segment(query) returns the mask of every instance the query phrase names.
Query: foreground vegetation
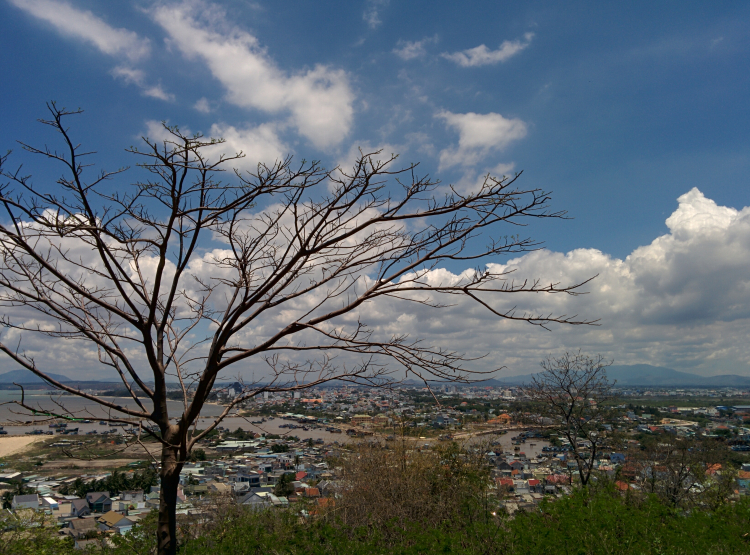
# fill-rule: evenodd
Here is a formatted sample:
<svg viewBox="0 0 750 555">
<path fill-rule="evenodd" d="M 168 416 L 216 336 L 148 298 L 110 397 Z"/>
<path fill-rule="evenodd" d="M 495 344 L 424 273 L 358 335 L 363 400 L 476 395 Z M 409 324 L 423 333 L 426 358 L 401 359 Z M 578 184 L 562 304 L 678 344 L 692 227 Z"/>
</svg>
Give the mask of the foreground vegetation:
<svg viewBox="0 0 750 555">
<path fill-rule="evenodd" d="M 522 513 L 511 519 L 480 513 L 467 506 L 458 519 L 427 523 L 416 521 L 400 526 L 393 522 L 379 526 L 347 525 L 340 520 L 323 520 L 301 524 L 289 513 L 252 515 L 239 514 L 227 524 L 185 545 L 184 554 L 245 554 L 254 553 L 325 554 L 346 553 L 419 554 L 423 553 L 508 554 L 717 554 L 750 552 L 750 536 L 746 525 L 750 520 L 750 504 L 742 503 L 711 513 L 697 511 L 688 515 L 677 513 L 652 498 L 636 504 L 609 491 L 588 492 L 581 491 L 572 497 L 545 505 L 540 513 Z"/>
<path fill-rule="evenodd" d="M 387 522 L 375 527 L 366 524 L 348 525 L 338 518 L 301 519 L 293 511 L 270 511 L 259 513 L 237 510 L 215 523 L 198 538 L 184 538 L 180 552 L 186 555 L 232 555 L 264 553 L 295 554 L 419 554 L 438 553 L 473 554 L 666 554 L 747 554 L 750 550 L 750 504 L 744 501 L 713 512 L 694 511 L 689 514 L 678 513 L 653 498 L 638 501 L 622 497 L 610 490 L 576 492 L 572 497 L 545 504 L 541 512 L 517 514 L 513 519 L 479 513 L 468 504 L 458 519 L 427 523 L 416 520 L 407 523 Z M 2 553 L 49 554 L 76 553 L 70 541 L 53 540 L 38 529 L 4 532 Z M 114 554 L 149 554 L 155 552 L 154 537 L 155 518 L 148 518 L 140 528 L 140 532 L 124 538 L 114 538 L 117 545 L 101 552 Z"/>
<path fill-rule="evenodd" d="M 290 509 L 255 511 L 240 507 L 230 498 L 218 498 L 203 507 L 203 514 L 186 517 L 180 521 L 180 551 L 183 555 L 306 554 L 426 554 L 430 553 L 477 554 L 702 554 L 745 554 L 750 552 L 750 503 L 747 498 L 712 509 L 698 505 L 688 511 L 672 506 L 656 496 L 631 491 L 623 495 L 603 476 L 565 498 L 550 497 L 535 512 L 517 512 L 512 518 L 501 507 L 480 451 L 465 451 L 454 445 L 435 450 L 421 451 L 364 447 L 333 462 L 339 469 L 344 487 L 334 501 L 293 503 Z M 1 552 L 23 554 L 74 553 L 72 541 L 53 539 L 41 522 L 14 523 L 6 519 L 0 540 Z M 95 551 L 114 555 L 155 553 L 156 514 L 142 521 L 129 536 L 111 536 L 112 545 Z"/>
</svg>

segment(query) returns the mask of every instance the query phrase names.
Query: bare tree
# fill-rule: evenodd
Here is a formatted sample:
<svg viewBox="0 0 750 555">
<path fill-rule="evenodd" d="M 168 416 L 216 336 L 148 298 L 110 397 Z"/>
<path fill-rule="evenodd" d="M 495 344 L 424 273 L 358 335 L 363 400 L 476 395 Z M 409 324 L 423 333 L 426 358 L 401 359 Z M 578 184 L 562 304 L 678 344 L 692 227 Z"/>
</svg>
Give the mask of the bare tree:
<svg viewBox="0 0 750 555">
<path fill-rule="evenodd" d="M 575 353 L 566 353 L 558 358 L 550 356 L 541 363 L 543 371 L 537 374 L 532 375 L 530 384 L 524 388 L 524 393 L 538 404 L 536 408 L 541 415 L 552 422 L 562 436 L 567 439 L 570 445 L 570 452 L 575 460 L 582 485 L 588 484 L 596 460 L 604 441 L 602 425 L 609 420 L 611 410 L 607 403 L 613 398 L 612 384 L 608 380 L 606 374 L 607 363 L 601 355 L 593 356 L 584 355 L 579 352 Z"/>
<path fill-rule="evenodd" d="M 395 169 L 395 154 L 381 161 L 377 153 L 361 153 L 352 169 L 327 171 L 315 162 L 260 164 L 254 173 L 221 173 L 235 157 L 216 154 L 221 141 L 185 134 L 175 127 L 163 126 L 168 138 L 128 149 L 148 178 L 125 187 L 108 184 L 125 170 L 102 172 L 88 179 L 86 156 L 66 128 L 64 119 L 80 111 L 68 111 L 50 103 L 47 124 L 63 138 L 63 152 L 22 144 L 24 149 L 62 164 L 66 172 L 53 187 L 40 187 L 19 171 L 1 170 L 6 180 L 0 194 L 7 216 L 0 226 L 0 304 L 7 310 L 2 325 L 23 332 L 35 332 L 53 339 L 80 341 L 96 348 L 100 364 L 120 377 L 134 404 L 123 406 L 56 381 L 18 346 L 0 342 L 0 351 L 57 389 L 96 402 L 110 412 L 111 421 L 137 421 L 161 443 L 161 494 L 158 531 L 158 553 L 176 553 L 175 505 L 180 471 L 192 448 L 239 404 L 264 392 L 291 392 L 337 380 L 380 386 L 411 374 L 419 378 L 470 382 L 479 372 L 467 368 L 468 356 L 401 335 L 383 337 L 361 320 L 370 302 L 400 302 L 447 309 L 458 296 L 471 300 L 497 317 L 536 325 L 592 323 L 576 317 L 533 314 L 498 308 L 497 298 L 529 293 L 577 295 L 582 282 L 569 285 L 512 279 L 511 271 L 495 272 L 482 267 L 452 283 L 436 282 L 430 271 L 446 261 L 469 261 L 535 249 L 540 245 L 529 239 L 497 233 L 504 226 L 515 229 L 530 219 L 563 216 L 547 209 L 548 193 L 515 187 L 516 178 L 487 178 L 476 192 L 464 194 L 416 173 L 416 165 Z M 221 374 L 259 360 L 266 366 L 206 429 L 196 430 L 197 418 Z M 180 384 L 183 408 L 170 414 L 167 401 L 168 379 Z M 12 316 L 36 313 L 33 319 Z"/>
<path fill-rule="evenodd" d="M 638 484 L 641 491 L 656 495 L 671 506 L 689 509 L 701 505 L 714 510 L 725 503 L 734 492 L 734 471 L 728 464 L 726 446 L 712 438 L 680 437 L 672 433 L 662 432 L 641 442 L 640 448 L 630 446 L 625 451 L 627 455 L 627 468 L 633 481 Z"/>
<path fill-rule="evenodd" d="M 488 445 L 462 446 L 455 442 L 433 445 L 428 449 L 417 449 L 408 439 L 389 443 L 389 448 L 383 449 L 379 443 L 361 443 L 343 455 L 339 462 L 341 472 L 335 504 L 335 512 L 344 524 L 353 528 L 372 526 L 387 535 L 395 531 L 406 530 L 410 523 L 434 524 L 457 517 L 460 512 L 476 512 L 476 516 L 490 514 L 490 469 L 485 456 Z M 373 476 L 377 476 L 377 487 L 373 487 Z"/>
</svg>

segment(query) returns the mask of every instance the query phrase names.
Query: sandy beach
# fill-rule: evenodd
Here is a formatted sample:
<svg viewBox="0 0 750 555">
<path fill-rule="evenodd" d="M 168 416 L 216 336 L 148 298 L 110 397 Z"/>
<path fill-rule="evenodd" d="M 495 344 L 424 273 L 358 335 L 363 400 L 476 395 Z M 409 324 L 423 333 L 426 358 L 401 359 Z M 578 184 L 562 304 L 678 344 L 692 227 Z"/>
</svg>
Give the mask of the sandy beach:
<svg viewBox="0 0 750 555">
<path fill-rule="evenodd" d="M 38 436 L 10 436 L 0 438 L 0 457 L 4 457 L 24 451 L 29 446 L 33 443 L 46 438 Z"/>
</svg>

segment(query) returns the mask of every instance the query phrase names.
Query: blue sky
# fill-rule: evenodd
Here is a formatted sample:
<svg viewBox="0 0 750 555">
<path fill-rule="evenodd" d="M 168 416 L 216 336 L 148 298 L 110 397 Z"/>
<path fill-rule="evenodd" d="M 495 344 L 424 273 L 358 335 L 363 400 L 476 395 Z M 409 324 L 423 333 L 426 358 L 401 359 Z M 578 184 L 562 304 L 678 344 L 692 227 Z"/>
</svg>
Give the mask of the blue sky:
<svg viewBox="0 0 750 555">
<path fill-rule="evenodd" d="M 396 152 L 442 180 L 470 189 L 482 173 L 524 171 L 523 184 L 553 190 L 553 208 L 567 210 L 574 219 L 535 224 L 530 234 L 546 242 L 549 252 L 513 261 L 520 269 L 545 275 L 602 275 L 588 299 L 566 309 L 603 319 L 601 329 L 552 331 L 492 329 L 503 341 L 457 333 L 448 338 L 425 319 L 408 323 L 411 332 L 489 352 L 509 366 L 509 374 L 531 371 L 546 352 L 579 347 L 611 356 L 619 363 L 654 363 L 696 372 L 750 374 L 748 257 L 744 248 L 750 198 L 750 4 L 738 2 L 607 2 L 402 2 L 383 0 L 339 2 L 115 2 L 31 0 L 0 0 L 2 149 L 15 148 L 14 139 L 40 144 L 50 139 L 33 120 L 44 115 L 46 100 L 87 110 L 74 129 L 79 141 L 99 152 L 100 165 L 111 168 L 131 162 L 121 152 L 162 119 L 195 131 L 220 134 L 248 152 L 252 161 L 289 153 L 333 165 L 350 160 L 352 149 L 361 146 Z M 467 312 L 466 331 L 485 324 Z"/>
</svg>

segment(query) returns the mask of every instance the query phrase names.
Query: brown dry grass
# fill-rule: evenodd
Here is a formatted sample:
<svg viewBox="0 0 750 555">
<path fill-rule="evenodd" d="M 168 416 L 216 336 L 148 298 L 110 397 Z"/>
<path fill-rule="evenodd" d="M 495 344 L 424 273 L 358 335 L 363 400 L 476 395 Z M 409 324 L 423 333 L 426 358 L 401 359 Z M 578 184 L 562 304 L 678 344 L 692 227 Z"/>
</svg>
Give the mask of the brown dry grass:
<svg viewBox="0 0 750 555">
<path fill-rule="evenodd" d="M 468 500 L 474 498 L 481 505 L 487 490 L 489 475 L 488 468 L 482 457 L 483 449 L 465 449 L 454 443 L 434 446 L 430 449 L 417 450 L 411 442 L 397 442 L 386 450 L 380 446 L 363 444 L 341 458 L 342 490 L 335 506 L 335 513 L 347 526 L 376 526 L 386 530 L 391 526 L 402 529 L 411 523 L 419 522 L 433 527 L 456 516 L 474 503 Z"/>
</svg>

